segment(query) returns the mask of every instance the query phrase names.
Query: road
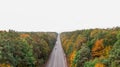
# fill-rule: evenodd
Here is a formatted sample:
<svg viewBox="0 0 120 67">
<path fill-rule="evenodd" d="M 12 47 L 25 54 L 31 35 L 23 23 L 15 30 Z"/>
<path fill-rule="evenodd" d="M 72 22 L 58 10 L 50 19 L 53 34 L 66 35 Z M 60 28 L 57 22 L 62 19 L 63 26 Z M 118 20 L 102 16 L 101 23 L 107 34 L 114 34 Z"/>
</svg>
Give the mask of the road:
<svg viewBox="0 0 120 67">
<path fill-rule="evenodd" d="M 46 67 L 67 67 L 66 57 L 63 50 L 62 45 L 61 47 L 60 35 L 58 35 L 57 40 L 52 52 L 48 61 Z"/>
</svg>

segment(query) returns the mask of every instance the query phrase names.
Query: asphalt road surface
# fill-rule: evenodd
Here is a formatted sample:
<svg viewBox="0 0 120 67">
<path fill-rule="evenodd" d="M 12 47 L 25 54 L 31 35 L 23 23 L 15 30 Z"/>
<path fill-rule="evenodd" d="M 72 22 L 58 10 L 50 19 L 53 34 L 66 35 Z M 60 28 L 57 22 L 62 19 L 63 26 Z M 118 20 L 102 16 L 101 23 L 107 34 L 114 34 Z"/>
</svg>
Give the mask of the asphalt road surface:
<svg viewBox="0 0 120 67">
<path fill-rule="evenodd" d="M 62 45 L 61 47 L 60 35 L 58 35 L 57 40 L 52 52 L 48 61 L 46 67 L 67 67 L 66 57 L 63 50 Z"/>
</svg>

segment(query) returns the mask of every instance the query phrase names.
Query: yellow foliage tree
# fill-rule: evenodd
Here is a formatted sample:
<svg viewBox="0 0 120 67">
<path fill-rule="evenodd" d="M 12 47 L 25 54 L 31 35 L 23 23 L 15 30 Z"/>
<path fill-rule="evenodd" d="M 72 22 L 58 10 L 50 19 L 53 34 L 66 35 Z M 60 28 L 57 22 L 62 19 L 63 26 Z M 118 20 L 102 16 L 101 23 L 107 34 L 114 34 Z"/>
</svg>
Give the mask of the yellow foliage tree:
<svg viewBox="0 0 120 67">
<path fill-rule="evenodd" d="M 106 46 L 103 52 L 105 53 L 103 54 L 105 58 L 108 58 L 109 57 L 109 53 L 112 48 L 112 46 Z"/>
<path fill-rule="evenodd" d="M 92 38 L 97 36 L 98 32 L 100 32 L 100 30 L 99 29 L 95 29 L 91 31 L 90 36 L 91 38 L 92 36 Z"/>
<path fill-rule="evenodd" d="M 70 55 L 69 58 L 70 64 L 69 62 L 69 67 L 72 67 L 74 58 L 75 58 L 76 52 L 77 51 L 73 51 Z"/>
<path fill-rule="evenodd" d="M 8 64 L 2 63 L 4 64 L 0 64 L 0 67 L 11 67 L 10 64 Z"/>
<path fill-rule="evenodd" d="M 69 47 L 70 41 L 69 40 L 65 40 L 63 44 L 63 47 L 65 51 L 66 53 Z"/>
<path fill-rule="evenodd" d="M 86 42 L 86 38 L 81 35 L 79 35 L 76 40 L 75 43 L 74 49 L 75 47 L 75 49 L 79 49 L 81 47 L 82 43 L 85 43 Z"/>
</svg>

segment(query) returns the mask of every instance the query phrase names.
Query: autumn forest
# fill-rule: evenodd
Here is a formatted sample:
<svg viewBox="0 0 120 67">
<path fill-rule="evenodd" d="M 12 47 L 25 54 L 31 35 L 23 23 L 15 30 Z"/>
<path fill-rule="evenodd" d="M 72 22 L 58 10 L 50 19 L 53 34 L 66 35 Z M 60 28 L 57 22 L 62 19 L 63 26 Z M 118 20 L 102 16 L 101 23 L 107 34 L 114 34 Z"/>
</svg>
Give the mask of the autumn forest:
<svg viewBox="0 0 120 67">
<path fill-rule="evenodd" d="M 85 29 L 68 32 L 62 32 L 60 35 L 60 37 L 63 49 L 66 55 L 68 67 L 120 67 L 120 27 L 113 27 L 115 28 L 100 29 L 102 28 L 89 29 Z M 0 31 L 0 67 L 45 67 L 46 62 L 47 62 L 51 52 L 52 52 L 53 49 L 56 42 L 58 33 L 54 32 L 20 32 L 18 31 L 11 30 L 7 31 Z"/>
<path fill-rule="evenodd" d="M 16 32 L 12 30 L 7 31 L 9 32 L 4 31 L 0 31 L 0 67 L 40 67 L 44 66 L 44 65 L 48 58 L 52 49 L 53 48 L 56 41 L 57 33 L 53 32 Z"/>
<path fill-rule="evenodd" d="M 67 56 L 68 64 L 69 67 L 120 67 L 120 28 L 118 27 L 114 27 L 116 28 L 101 29 L 97 28 L 95 29 L 91 29 L 79 30 L 71 32 L 63 32 L 61 35 L 61 39 L 64 50 Z"/>
</svg>

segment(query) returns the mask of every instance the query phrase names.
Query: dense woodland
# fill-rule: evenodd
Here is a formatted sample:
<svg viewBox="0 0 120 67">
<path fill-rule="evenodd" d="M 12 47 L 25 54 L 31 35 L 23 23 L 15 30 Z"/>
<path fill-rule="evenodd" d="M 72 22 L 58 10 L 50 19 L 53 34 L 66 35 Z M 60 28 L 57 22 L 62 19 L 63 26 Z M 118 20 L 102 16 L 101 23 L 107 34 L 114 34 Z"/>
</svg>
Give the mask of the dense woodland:
<svg viewBox="0 0 120 67">
<path fill-rule="evenodd" d="M 61 39 L 64 50 L 67 56 L 68 66 L 71 67 L 120 67 L 120 27 L 115 27 L 115 28 L 99 29 L 100 28 L 93 29 L 89 29 L 79 30 L 71 32 L 65 32 L 61 33 Z"/>
<path fill-rule="evenodd" d="M 79 30 L 71 32 L 64 32 L 60 34 L 61 38 L 62 45 L 67 57 L 68 65 L 68 67 L 120 67 L 120 27 L 113 27 L 115 28 L 99 29 L 100 28 L 93 29 L 89 29 Z M 48 59 L 51 52 L 54 46 L 58 34 L 54 32 L 18 32 L 11 30 L 7 31 L 0 31 L 0 67 L 40 67 L 44 66 L 44 65 Z"/>
<path fill-rule="evenodd" d="M 0 31 L 0 67 L 39 67 L 43 66 L 48 59 L 50 53 L 56 41 L 57 33 L 53 32 L 16 32 L 12 30 L 8 30 L 10 31 Z"/>
</svg>

